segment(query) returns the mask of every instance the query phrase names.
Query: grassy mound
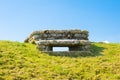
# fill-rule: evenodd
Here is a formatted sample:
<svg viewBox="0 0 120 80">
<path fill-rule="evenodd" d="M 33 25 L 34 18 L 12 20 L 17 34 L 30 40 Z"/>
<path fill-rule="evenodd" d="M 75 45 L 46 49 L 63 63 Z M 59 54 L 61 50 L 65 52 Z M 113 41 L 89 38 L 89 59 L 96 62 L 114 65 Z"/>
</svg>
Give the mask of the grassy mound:
<svg viewBox="0 0 120 80">
<path fill-rule="evenodd" d="M 93 43 L 92 46 L 92 51 L 94 55 L 92 56 L 80 56 L 76 57 L 68 56 L 57 56 L 51 55 L 37 51 L 35 45 L 24 43 L 15 42 L 5 41 L 0 41 L 0 80 L 120 80 L 120 44 L 116 44 L 110 43 L 112 44 Z"/>
</svg>

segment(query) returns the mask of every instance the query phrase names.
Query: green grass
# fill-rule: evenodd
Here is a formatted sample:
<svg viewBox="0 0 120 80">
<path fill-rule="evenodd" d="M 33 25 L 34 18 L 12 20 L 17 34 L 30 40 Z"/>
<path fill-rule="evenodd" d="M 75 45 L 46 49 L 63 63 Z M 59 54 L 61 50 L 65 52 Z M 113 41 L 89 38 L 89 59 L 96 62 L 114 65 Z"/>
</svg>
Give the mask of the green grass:
<svg viewBox="0 0 120 80">
<path fill-rule="evenodd" d="M 36 49 L 35 45 L 30 44 L 26 43 L 13 42 L 9 41 L 0 41 L 0 80 L 120 80 L 120 44 L 111 43 L 109 44 L 96 43 L 92 43 L 92 51 L 94 55 L 90 56 L 80 56 L 76 57 L 66 56 L 57 56 L 51 55 L 44 53 L 41 52 Z"/>
</svg>

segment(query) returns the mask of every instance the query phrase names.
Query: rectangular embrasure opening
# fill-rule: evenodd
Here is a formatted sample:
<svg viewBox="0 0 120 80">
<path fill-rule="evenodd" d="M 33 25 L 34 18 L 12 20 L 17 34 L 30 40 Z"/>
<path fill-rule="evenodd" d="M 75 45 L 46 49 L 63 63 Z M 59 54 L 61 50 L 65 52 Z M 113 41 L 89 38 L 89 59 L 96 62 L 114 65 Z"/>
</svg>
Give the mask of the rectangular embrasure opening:
<svg viewBox="0 0 120 80">
<path fill-rule="evenodd" d="M 53 51 L 69 51 L 69 47 L 53 47 Z"/>
</svg>

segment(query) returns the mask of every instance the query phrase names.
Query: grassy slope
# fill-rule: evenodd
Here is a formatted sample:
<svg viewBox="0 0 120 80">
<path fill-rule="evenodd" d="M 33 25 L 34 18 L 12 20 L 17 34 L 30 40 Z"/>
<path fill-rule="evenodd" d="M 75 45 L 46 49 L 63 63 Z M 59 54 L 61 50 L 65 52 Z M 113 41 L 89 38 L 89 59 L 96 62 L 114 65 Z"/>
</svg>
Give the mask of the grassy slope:
<svg viewBox="0 0 120 80">
<path fill-rule="evenodd" d="M 78 57 L 60 56 L 53 56 L 43 53 L 40 52 L 36 50 L 35 45 L 23 43 L 6 41 L 0 41 L 0 80 L 62 80 L 71 80 L 75 79 L 80 80 L 120 80 L 120 44 L 107 44 L 93 43 L 92 45 L 93 51 L 95 55 L 93 56 L 88 56 L 84 57 L 80 56 Z"/>
</svg>

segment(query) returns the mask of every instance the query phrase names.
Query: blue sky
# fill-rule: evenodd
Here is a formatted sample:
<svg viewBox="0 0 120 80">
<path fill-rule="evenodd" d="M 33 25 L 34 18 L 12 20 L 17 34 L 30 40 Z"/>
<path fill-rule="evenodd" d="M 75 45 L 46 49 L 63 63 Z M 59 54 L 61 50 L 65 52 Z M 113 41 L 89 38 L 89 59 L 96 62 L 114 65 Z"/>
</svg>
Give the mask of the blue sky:
<svg viewBox="0 0 120 80">
<path fill-rule="evenodd" d="M 107 40 L 111 42 L 120 42 L 120 0 L 0 0 L 0 40 L 7 40 L 18 41 L 22 42 L 31 32 L 35 30 L 56 29 L 75 29 L 88 30 L 89 32 L 89 37 L 90 41 L 102 41 Z"/>
</svg>

